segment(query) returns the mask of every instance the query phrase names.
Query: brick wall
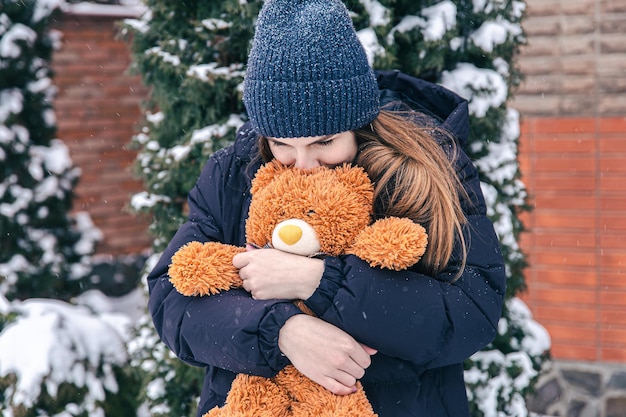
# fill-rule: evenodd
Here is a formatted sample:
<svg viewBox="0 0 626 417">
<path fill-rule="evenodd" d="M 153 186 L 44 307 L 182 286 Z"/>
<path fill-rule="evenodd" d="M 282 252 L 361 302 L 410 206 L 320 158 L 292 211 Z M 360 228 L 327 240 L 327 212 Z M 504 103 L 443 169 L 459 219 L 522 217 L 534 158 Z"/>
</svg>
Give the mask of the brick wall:
<svg viewBox="0 0 626 417">
<path fill-rule="evenodd" d="M 127 148 L 140 120 L 140 106 L 147 93 L 139 78 L 128 74 L 130 55 L 127 44 L 117 38 L 116 22 L 121 16 L 96 16 L 72 14 L 68 13 L 61 16 L 52 27 L 63 34 L 61 47 L 53 56 L 52 66 L 55 73 L 54 81 L 59 90 L 55 103 L 58 127 L 57 135 L 68 145 L 73 162 L 82 169 L 82 177 L 76 189 L 77 197 L 74 209 L 89 212 L 95 224 L 105 235 L 97 250 L 99 254 L 117 255 L 138 253 L 150 247 L 146 220 L 128 213 L 127 207 L 132 194 L 141 190 L 142 186 L 133 176 L 130 167 L 136 154 Z"/>
<path fill-rule="evenodd" d="M 524 47 L 519 62 L 526 78 L 511 105 L 519 110 L 522 116 L 520 162 L 524 181 L 529 189 L 533 211 L 524 217 L 528 232 L 523 237 L 522 244 L 530 263 L 526 276 L 529 289 L 525 297 L 537 320 L 547 327 L 553 340 L 552 354 L 555 358 L 589 361 L 626 362 L 626 34 L 626 0 L 529 0 L 525 26 L 529 44 Z"/>
</svg>

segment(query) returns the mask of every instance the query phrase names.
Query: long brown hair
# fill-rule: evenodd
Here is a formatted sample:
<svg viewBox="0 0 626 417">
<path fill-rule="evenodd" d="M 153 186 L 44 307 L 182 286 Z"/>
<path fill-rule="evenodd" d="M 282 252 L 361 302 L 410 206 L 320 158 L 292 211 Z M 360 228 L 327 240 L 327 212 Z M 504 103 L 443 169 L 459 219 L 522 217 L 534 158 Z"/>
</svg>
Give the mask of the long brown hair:
<svg viewBox="0 0 626 417">
<path fill-rule="evenodd" d="M 409 218 L 425 227 L 429 236 L 429 243 L 420 265 L 425 272 L 436 275 L 446 267 L 451 257 L 457 238 L 462 248 L 461 265 L 456 277 L 460 275 L 465 265 L 466 247 L 462 232 L 466 219 L 461 207 L 459 195 L 464 192 L 453 166 L 456 149 L 455 141 L 448 132 L 433 125 L 417 122 L 418 113 L 381 110 L 379 116 L 369 125 L 354 131 L 359 147 L 355 163 L 364 168 L 374 184 L 374 213 L 377 218 L 392 216 Z M 267 139 L 262 136 L 259 141 L 260 158 L 267 162 L 273 158 Z"/>
<path fill-rule="evenodd" d="M 446 131 L 431 124 L 423 123 L 424 118 L 411 111 L 396 112 L 382 110 L 377 118 L 371 124 L 354 132 L 359 144 L 356 163 L 364 168 L 374 183 L 374 205 L 375 215 L 379 217 L 392 216 L 409 218 L 425 227 L 429 236 L 429 244 L 421 262 L 421 267 L 429 273 L 438 274 L 446 267 L 452 255 L 456 239 L 461 244 L 462 256 L 460 268 L 456 276 L 460 276 L 465 264 L 466 248 L 461 227 L 467 222 L 461 206 L 460 197 L 464 192 L 454 169 L 454 158 L 458 151 L 455 139 Z"/>
</svg>

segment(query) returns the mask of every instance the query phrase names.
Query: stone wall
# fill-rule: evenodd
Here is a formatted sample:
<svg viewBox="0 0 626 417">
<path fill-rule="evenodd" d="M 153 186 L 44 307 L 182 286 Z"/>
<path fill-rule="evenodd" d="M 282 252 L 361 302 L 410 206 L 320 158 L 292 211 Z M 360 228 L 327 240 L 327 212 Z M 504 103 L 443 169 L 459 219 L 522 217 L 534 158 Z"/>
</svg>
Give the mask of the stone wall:
<svg viewBox="0 0 626 417">
<path fill-rule="evenodd" d="M 605 363 L 590 363 L 566 361 L 555 361 L 541 378 L 538 387 L 536 395 L 530 398 L 527 403 L 531 411 L 548 416 L 579 417 L 626 417 L 626 365 Z"/>
</svg>

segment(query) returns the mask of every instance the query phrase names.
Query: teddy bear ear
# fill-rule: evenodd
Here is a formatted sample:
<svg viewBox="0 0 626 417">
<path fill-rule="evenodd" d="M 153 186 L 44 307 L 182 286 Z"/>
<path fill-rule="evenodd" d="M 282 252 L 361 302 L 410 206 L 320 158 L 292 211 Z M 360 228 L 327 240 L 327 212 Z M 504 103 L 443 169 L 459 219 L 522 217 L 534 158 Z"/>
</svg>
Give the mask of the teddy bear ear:
<svg viewBox="0 0 626 417">
<path fill-rule="evenodd" d="M 334 168 L 338 179 L 344 183 L 351 190 L 353 190 L 358 193 L 371 204 L 373 200 L 373 192 L 374 188 L 372 182 L 363 168 L 358 166 L 354 166 L 346 163 L 341 166 Z"/>
<path fill-rule="evenodd" d="M 276 160 L 272 160 L 264 165 L 257 171 L 253 180 L 252 181 L 251 193 L 254 194 L 257 190 L 262 189 L 268 184 L 275 179 L 277 175 L 289 169 L 288 167 L 282 164 Z"/>
</svg>

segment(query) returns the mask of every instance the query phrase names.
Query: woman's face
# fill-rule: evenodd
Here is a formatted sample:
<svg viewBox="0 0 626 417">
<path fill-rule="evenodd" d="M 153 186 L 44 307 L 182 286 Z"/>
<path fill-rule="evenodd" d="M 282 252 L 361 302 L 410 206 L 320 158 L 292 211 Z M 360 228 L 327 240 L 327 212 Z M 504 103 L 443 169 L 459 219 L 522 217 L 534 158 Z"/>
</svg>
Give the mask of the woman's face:
<svg viewBox="0 0 626 417">
<path fill-rule="evenodd" d="M 284 165 L 292 165 L 298 168 L 307 169 L 315 168 L 321 166 L 334 167 L 340 165 L 345 162 L 349 163 L 353 161 L 357 153 L 357 142 L 353 132 L 349 131 L 325 136 L 299 138 L 267 138 L 270 150 L 275 158 Z"/>
</svg>

